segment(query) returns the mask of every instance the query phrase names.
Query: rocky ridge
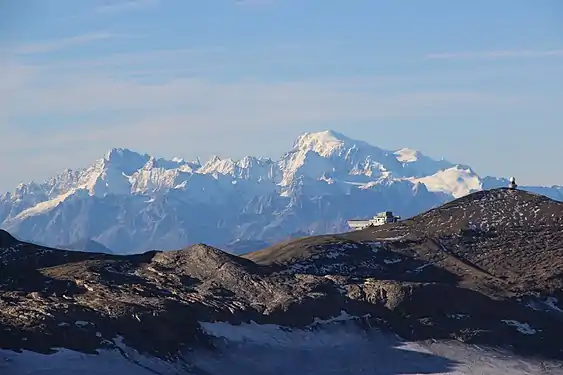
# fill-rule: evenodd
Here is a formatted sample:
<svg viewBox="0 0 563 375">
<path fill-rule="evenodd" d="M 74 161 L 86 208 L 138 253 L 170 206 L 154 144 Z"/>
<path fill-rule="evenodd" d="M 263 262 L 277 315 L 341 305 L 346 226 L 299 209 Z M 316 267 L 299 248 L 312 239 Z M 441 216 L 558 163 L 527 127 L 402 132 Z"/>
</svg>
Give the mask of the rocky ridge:
<svg viewBox="0 0 563 375">
<path fill-rule="evenodd" d="M 122 256 L 51 249 L 17 241 L 4 231 L 0 235 L 0 348 L 52 353 L 57 347 L 92 353 L 101 348 L 116 348 L 118 340 L 141 352 L 172 360 L 194 348 L 214 349 L 215 343 L 202 327 L 203 322 L 276 324 L 287 329 L 312 327 L 316 322 L 345 315 L 352 316 L 364 330 L 378 328 L 391 331 L 408 340 L 451 340 L 508 349 L 521 355 L 563 360 L 563 314 L 562 233 L 563 204 L 538 195 L 505 189 L 495 189 L 469 195 L 405 221 L 356 232 L 299 239 L 239 257 L 201 243 L 179 251 L 162 252 L 152 251 L 140 255 Z"/>
</svg>

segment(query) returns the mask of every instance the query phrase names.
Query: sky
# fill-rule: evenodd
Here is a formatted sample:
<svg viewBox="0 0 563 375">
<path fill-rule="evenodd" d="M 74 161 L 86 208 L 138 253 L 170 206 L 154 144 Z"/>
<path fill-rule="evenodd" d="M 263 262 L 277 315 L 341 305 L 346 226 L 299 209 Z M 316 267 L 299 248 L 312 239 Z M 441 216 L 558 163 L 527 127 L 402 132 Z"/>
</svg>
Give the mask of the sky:
<svg viewBox="0 0 563 375">
<path fill-rule="evenodd" d="M 87 167 L 113 147 L 128 148 L 159 157 L 208 158 L 212 155 L 237 158 L 247 155 L 277 157 L 289 150 L 300 133 L 330 129 L 386 149 L 414 148 L 430 156 L 470 165 L 479 175 L 516 176 L 520 183 L 542 185 L 563 184 L 563 146 L 563 3 L 559 0 L 476 0 L 469 2 L 445 0 L 408 1 L 382 0 L 46 0 L 7 0 L 0 2 L 0 192 L 12 190 L 21 181 L 40 181 L 65 169 Z"/>
</svg>

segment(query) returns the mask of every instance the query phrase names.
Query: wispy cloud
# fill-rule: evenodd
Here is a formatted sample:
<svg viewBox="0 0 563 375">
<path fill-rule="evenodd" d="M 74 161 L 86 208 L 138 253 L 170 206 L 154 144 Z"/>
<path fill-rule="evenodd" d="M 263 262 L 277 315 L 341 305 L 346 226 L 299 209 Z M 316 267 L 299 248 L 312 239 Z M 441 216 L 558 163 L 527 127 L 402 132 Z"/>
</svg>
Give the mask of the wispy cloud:
<svg viewBox="0 0 563 375">
<path fill-rule="evenodd" d="M 160 3 L 160 0 L 116 0 L 112 1 L 106 1 L 106 3 L 96 8 L 95 11 L 99 13 L 114 14 L 125 12 L 141 10 L 157 7 Z"/>
<path fill-rule="evenodd" d="M 426 59 L 443 60 L 458 60 L 481 59 L 503 59 L 526 58 L 555 57 L 563 57 L 563 49 L 554 49 L 550 50 L 503 50 L 481 51 L 450 52 L 437 53 L 433 53 L 426 55 Z"/>
<path fill-rule="evenodd" d="M 123 35 L 103 31 L 99 32 L 96 32 L 80 35 L 35 43 L 26 44 L 15 48 L 15 53 L 20 55 L 29 54 L 47 53 L 86 44 L 97 41 L 115 38 L 133 37 L 134 36 Z"/>
<path fill-rule="evenodd" d="M 512 106 L 519 101 L 518 95 L 499 96 L 495 94 L 468 90 L 452 90 L 404 88 L 406 81 L 403 77 L 382 77 L 374 76 L 276 82 L 263 82 L 259 80 L 242 80 L 231 82 L 222 82 L 202 77 L 179 77 L 148 83 L 101 71 L 79 71 L 75 73 L 59 73 L 58 77 L 46 79 L 40 70 L 34 73 L 41 84 L 36 85 L 25 70 L 20 70 L 27 78 L 14 82 L 12 86 L 23 84 L 15 90 L 19 94 L 11 97 L 7 94 L 2 107 L 14 118 L 20 116 L 71 116 L 118 111 L 140 114 L 141 117 L 174 113 L 189 116 L 194 124 L 219 127 L 236 122 L 250 130 L 267 123 L 289 123 L 300 124 L 311 121 L 366 121 L 378 119 L 431 115 L 506 105 Z M 525 102 L 528 97 L 519 99 Z"/>
</svg>

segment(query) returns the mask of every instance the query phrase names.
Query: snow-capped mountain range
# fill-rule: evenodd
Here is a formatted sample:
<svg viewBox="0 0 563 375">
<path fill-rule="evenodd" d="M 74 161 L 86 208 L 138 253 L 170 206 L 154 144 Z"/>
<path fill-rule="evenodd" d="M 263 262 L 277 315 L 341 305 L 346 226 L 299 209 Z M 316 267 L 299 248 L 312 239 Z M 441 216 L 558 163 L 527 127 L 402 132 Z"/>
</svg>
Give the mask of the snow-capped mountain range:
<svg viewBox="0 0 563 375">
<path fill-rule="evenodd" d="M 252 243 L 260 246 L 294 236 L 345 231 L 347 219 L 369 216 L 383 210 L 391 210 L 404 217 L 413 215 L 474 191 L 508 185 L 505 178 L 480 177 L 468 166 L 430 158 L 417 151 L 405 148 L 395 151 L 386 150 L 352 139 L 333 131 L 301 134 L 291 150 L 277 160 L 246 156 L 240 160 L 222 159 L 216 156 L 204 163 L 176 158 L 168 160 L 117 148 L 109 151 L 91 166 L 81 170 L 66 170 L 42 183 L 20 184 L 13 192 L 0 195 L 0 226 L 23 240 L 53 246 L 92 240 L 116 252 L 130 253 L 153 249 L 174 249 L 201 242 L 235 251 L 239 248 L 252 249 Z M 563 186 L 539 187 L 524 187 L 524 189 L 544 194 L 556 200 L 563 200 Z"/>
</svg>

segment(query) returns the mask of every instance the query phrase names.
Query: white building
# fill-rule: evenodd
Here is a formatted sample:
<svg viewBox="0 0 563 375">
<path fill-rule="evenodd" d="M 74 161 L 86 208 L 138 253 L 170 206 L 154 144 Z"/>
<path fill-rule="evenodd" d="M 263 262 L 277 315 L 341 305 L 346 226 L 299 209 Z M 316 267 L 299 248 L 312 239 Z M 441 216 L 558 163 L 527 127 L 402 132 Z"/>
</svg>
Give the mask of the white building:
<svg viewBox="0 0 563 375">
<path fill-rule="evenodd" d="M 394 216 L 391 211 L 386 211 L 380 213 L 372 218 L 368 219 L 358 220 L 349 220 L 348 224 L 351 228 L 355 230 L 360 230 L 372 226 L 376 226 L 383 225 L 389 223 L 393 223 L 399 221 L 400 217 L 398 216 Z"/>
</svg>

